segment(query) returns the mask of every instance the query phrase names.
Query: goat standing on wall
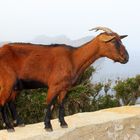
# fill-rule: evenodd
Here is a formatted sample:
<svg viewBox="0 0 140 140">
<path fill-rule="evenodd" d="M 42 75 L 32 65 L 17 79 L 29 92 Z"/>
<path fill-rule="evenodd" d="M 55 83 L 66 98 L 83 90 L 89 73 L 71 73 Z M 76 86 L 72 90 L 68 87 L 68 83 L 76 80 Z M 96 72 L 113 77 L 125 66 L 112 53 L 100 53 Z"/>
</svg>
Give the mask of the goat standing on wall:
<svg viewBox="0 0 140 140">
<path fill-rule="evenodd" d="M 91 30 L 101 30 L 105 31 L 94 38 L 94 39 L 87 43 L 77 48 L 65 45 L 38 45 L 22 43 L 10 43 L 3 46 L 0 50 L 0 103 L 3 120 L 5 124 L 7 129 L 14 129 L 10 122 L 8 118 L 5 104 L 8 103 L 13 117 L 18 124 L 18 119 L 16 111 L 14 106 L 12 102 L 15 99 L 17 92 L 23 89 L 27 89 L 43 87 L 48 86 L 48 92 L 46 100 L 47 106 L 47 111 L 45 117 L 45 129 L 48 131 L 52 131 L 52 126 L 50 121 L 51 119 L 52 107 L 54 102 L 53 101 L 57 98 L 59 105 L 59 119 L 61 127 L 63 128 L 68 126 L 64 119 L 64 100 L 68 90 L 75 84 L 78 78 L 85 70 L 88 67 L 96 60 L 102 57 L 106 57 L 116 62 L 120 62 L 120 63 L 124 64 L 128 62 L 129 56 L 121 40 L 123 38 L 127 36 L 120 36 L 114 32 L 110 29 L 105 27 L 98 27 Z"/>
</svg>

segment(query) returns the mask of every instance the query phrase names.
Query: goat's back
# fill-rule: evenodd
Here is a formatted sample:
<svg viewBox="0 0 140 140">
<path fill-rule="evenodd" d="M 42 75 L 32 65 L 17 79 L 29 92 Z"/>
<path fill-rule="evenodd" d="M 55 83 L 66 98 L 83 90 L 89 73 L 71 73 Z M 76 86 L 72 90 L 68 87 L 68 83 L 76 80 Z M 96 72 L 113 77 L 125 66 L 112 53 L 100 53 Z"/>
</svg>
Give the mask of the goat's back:
<svg viewBox="0 0 140 140">
<path fill-rule="evenodd" d="M 0 56 L 7 64 L 10 63 L 9 66 L 13 68 L 16 72 L 19 78 L 24 79 L 35 80 L 43 82 L 43 77 L 46 81 L 51 74 L 51 73 L 55 73 L 55 76 L 58 77 L 62 74 L 63 75 L 68 72 L 71 71 L 72 67 L 72 54 L 75 49 L 66 45 L 37 45 L 33 44 L 15 43 L 9 43 L 11 44 L 7 44 L 2 47 L 0 52 Z"/>
</svg>

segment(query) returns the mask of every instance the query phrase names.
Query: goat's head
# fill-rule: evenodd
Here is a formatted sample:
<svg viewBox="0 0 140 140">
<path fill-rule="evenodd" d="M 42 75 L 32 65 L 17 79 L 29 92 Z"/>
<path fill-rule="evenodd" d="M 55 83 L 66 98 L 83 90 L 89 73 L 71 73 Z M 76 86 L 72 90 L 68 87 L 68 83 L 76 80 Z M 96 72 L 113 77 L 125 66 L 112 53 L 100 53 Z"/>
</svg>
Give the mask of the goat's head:
<svg viewBox="0 0 140 140">
<path fill-rule="evenodd" d="M 123 64 L 127 63 L 129 59 L 129 55 L 126 49 L 125 50 L 125 46 L 122 43 L 121 39 L 125 38 L 126 36 L 127 38 L 127 35 L 123 35 L 121 36 L 114 32 L 110 29 L 105 27 L 97 27 L 92 29 L 89 31 L 93 30 L 97 30 L 95 31 L 101 30 L 105 31 L 104 32 L 100 34 L 96 37 L 97 42 L 100 48 L 100 50 L 101 56 L 110 58 L 111 59 L 115 61 L 113 62 L 119 62 Z"/>
</svg>

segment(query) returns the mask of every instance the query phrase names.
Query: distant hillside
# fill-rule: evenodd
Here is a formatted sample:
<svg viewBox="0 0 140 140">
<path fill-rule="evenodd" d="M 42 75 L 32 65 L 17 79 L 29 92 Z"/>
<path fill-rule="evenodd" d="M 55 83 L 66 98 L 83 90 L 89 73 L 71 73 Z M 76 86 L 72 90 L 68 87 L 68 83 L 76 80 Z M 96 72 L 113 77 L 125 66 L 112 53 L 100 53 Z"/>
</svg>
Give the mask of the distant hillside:
<svg viewBox="0 0 140 140">
<path fill-rule="evenodd" d="M 43 44 L 56 44 L 54 43 L 61 44 L 66 44 L 77 47 L 78 46 L 79 46 L 91 40 L 92 39 L 94 38 L 91 36 L 84 37 L 76 40 L 72 40 L 67 37 L 64 35 L 54 37 L 50 37 L 42 35 L 43 36 L 39 36 L 32 40 L 31 42 L 33 43 L 40 44 L 40 43 Z"/>
</svg>

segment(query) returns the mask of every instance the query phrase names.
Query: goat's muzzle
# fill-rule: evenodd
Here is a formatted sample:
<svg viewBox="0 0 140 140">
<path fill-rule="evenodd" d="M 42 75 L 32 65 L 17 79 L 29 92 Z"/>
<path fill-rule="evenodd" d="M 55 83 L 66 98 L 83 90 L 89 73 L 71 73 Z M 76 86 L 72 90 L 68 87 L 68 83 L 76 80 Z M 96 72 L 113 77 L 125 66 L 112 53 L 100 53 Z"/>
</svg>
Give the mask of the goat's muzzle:
<svg viewBox="0 0 140 140">
<path fill-rule="evenodd" d="M 122 64 L 126 64 L 129 60 L 129 55 L 127 51 L 125 55 L 125 56 L 121 62 Z"/>
</svg>

